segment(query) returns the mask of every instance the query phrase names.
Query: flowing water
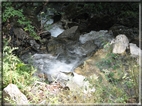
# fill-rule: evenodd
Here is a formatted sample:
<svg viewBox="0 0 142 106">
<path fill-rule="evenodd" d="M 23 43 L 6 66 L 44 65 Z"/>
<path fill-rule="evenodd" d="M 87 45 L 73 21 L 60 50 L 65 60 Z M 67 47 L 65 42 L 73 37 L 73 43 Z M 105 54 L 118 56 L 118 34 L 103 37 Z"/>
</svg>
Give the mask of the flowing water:
<svg viewBox="0 0 142 106">
<path fill-rule="evenodd" d="M 83 35 L 80 35 L 79 41 L 74 42 L 73 40 L 70 44 L 70 42 L 67 43 L 63 51 L 61 51 L 62 53 L 57 53 L 59 54 L 54 56 L 51 54 L 37 54 L 37 53 L 31 56 L 32 60 L 30 60 L 30 63 L 36 68 L 40 71 L 45 73 L 49 76 L 56 78 L 64 72 L 69 73 L 69 72 L 73 72 L 75 68 L 76 68 L 81 64 L 88 58 L 90 57 L 92 53 L 94 54 L 102 45 L 104 42 L 108 42 L 111 38 L 112 40 L 112 35 L 107 32 L 109 31 L 105 30 L 100 30 L 102 31 L 92 31 Z M 52 25 L 53 21 L 51 18 L 50 20 L 46 22 L 47 21 L 43 18 L 44 19 L 40 22 L 43 23 L 47 22 L 45 23 L 48 25 L 52 24 L 50 27 L 50 29 L 46 29 L 51 33 L 51 36 L 56 37 L 61 34 L 64 30 L 59 22 Z M 29 61 L 28 57 L 24 59 L 26 60 L 24 61 Z M 59 76 L 62 77 L 64 79 L 66 79 L 67 78 L 63 76 Z M 63 43 L 62 45 L 64 45 Z M 56 51 L 58 52 L 58 50 Z"/>
</svg>

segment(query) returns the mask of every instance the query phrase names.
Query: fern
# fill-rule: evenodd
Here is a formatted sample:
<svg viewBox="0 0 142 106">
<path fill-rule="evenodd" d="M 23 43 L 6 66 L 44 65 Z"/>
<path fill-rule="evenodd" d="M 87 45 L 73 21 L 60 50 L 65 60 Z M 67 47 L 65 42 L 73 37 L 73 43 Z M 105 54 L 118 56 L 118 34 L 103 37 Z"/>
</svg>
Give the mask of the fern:
<svg viewBox="0 0 142 106">
<path fill-rule="evenodd" d="M 37 80 L 34 76 L 33 78 L 33 74 L 36 70 L 33 67 L 23 63 L 19 58 L 12 54 L 13 51 L 17 49 L 18 48 L 11 48 L 10 46 L 4 45 L 3 54 L 3 87 L 5 87 L 10 83 L 12 83 L 18 85 L 19 88 L 25 88 L 23 87 L 27 86 L 36 80 Z"/>
</svg>

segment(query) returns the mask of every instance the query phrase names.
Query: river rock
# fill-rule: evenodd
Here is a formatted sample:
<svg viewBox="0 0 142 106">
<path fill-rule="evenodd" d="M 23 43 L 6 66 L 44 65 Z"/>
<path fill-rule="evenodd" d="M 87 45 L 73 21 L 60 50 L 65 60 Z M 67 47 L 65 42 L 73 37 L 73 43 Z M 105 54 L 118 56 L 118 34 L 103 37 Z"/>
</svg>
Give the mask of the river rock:
<svg viewBox="0 0 142 106">
<path fill-rule="evenodd" d="M 21 28 L 13 28 L 13 31 L 17 39 L 18 38 L 22 40 L 26 38 L 28 38 L 28 34 Z"/>
<path fill-rule="evenodd" d="M 129 41 L 126 35 L 122 34 L 119 35 L 118 34 L 114 40 L 113 39 L 111 43 L 114 43 L 113 50 L 112 52 L 115 53 L 121 54 L 125 52 L 126 48 L 128 48 L 129 44 Z"/>
<path fill-rule="evenodd" d="M 142 51 L 139 47 L 138 48 L 136 44 L 131 43 L 129 44 L 130 46 L 130 50 L 131 56 L 136 57 L 138 57 L 142 52 Z"/>
<path fill-rule="evenodd" d="M 137 58 L 137 62 L 140 66 L 142 61 L 142 60 L 141 56 L 142 58 L 142 51 L 139 47 L 138 48 L 136 44 L 130 43 L 130 52 L 132 57 L 136 57 Z"/>
<path fill-rule="evenodd" d="M 75 26 L 71 27 L 71 28 L 66 30 L 58 36 L 56 37 L 61 40 L 64 39 L 73 40 L 77 40 L 75 41 L 79 40 L 79 35 L 80 35 L 78 26 Z"/>
<path fill-rule="evenodd" d="M 16 103 L 16 105 L 28 105 L 29 103 L 29 102 L 26 96 L 19 90 L 17 86 L 13 84 L 9 84 L 5 89 L 4 87 L 3 94 L 4 98 L 8 97 Z M 5 103 L 7 103 L 6 99 L 4 102 Z"/>
</svg>

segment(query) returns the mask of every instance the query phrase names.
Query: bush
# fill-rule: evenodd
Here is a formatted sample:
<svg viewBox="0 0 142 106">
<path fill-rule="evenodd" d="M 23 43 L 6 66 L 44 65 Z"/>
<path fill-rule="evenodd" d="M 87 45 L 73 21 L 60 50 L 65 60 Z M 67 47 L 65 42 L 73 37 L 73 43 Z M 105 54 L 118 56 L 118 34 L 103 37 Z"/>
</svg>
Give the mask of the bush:
<svg viewBox="0 0 142 106">
<path fill-rule="evenodd" d="M 24 90 L 25 87 L 29 85 L 36 80 L 37 80 L 34 76 L 33 78 L 33 73 L 36 71 L 32 66 L 25 64 L 19 59 L 18 58 L 18 57 L 11 53 L 16 49 L 19 49 L 17 48 L 12 48 L 9 46 L 7 46 L 8 42 L 6 41 L 4 41 L 3 52 L 3 87 L 5 87 L 10 83 L 16 84 L 21 90 Z"/>
</svg>

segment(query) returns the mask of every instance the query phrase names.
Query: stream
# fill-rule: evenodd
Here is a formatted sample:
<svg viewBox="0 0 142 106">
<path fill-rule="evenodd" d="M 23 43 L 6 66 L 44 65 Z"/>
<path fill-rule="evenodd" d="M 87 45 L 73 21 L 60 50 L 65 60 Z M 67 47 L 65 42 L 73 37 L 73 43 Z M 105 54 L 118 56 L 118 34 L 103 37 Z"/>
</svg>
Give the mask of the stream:
<svg viewBox="0 0 142 106">
<path fill-rule="evenodd" d="M 36 68 L 38 72 L 44 73 L 46 75 L 49 82 L 58 82 L 62 85 L 66 86 L 64 82 L 71 81 L 71 80 L 78 84 L 79 86 L 83 86 L 85 77 L 74 72 L 75 69 L 82 64 L 87 59 L 93 55 L 97 50 L 103 48 L 103 46 L 109 42 L 113 39 L 113 35 L 111 31 L 105 30 L 95 31 L 91 31 L 88 33 L 80 33 L 79 28 L 78 26 L 74 26 L 65 30 L 62 26 L 62 23 L 60 22 L 53 23 L 53 21 L 55 20 L 51 19 L 47 22 L 43 17 L 41 23 L 45 23 L 46 22 L 46 26 L 50 25 L 50 28 L 45 29 L 50 32 L 51 36 L 51 37 L 47 43 L 45 44 L 47 49 L 47 52 L 35 52 L 31 53 L 31 51 L 21 56 L 21 59 L 26 63 L 31 64 Z M 40 44 L 35 43 L 38 45 L 39 45 Z M 41 51 L 39 50 L 38 50 L 36 51 Z M 71 86 L 73 85 L 68 85 Z"/>
<path fill-rule="evenodd" d="M 80 34 L 78 38 L 78 39 L 73 40 L 69 40 L 66 38 L 62 38 L 61 33 L 62 34 L 63 34 L 67 32 L 70 33 L 71 31 L 66 30 L 66 32 L 64 31 L 63 30 L 60 25 L 56 24 L 55 23 L 49 31 L 51 32 L 51 36 L 53 37 L 50 41 L 49 39 L 48 48 L 51 48 L 49 53 L 45 54 L 46 53 L 36 53 L 27 58 L 23 57 L 24 61 L 28 62 L 34 66 L 37 70 L 47 74 L 48 78 L 48 81 L 52 81 L 51 82 L 58 79 L 63 80 L 69 80 L 65 73 L 70 73 L 74 72 L 75 68 L 76 68 L 80 65 L 88 58 L 94 54 L 98 49 L 104 47 L 102 46 L 108 42 L 110 42 L 113 37 L 107 30 L 93 31 L 90 32 L 85 34 Z M 63 39 L 67 40 L 67 42 L 62 42 Z M 61 38 L 58 39 L 59 36 L 61 36 Z"/>
</svg>

